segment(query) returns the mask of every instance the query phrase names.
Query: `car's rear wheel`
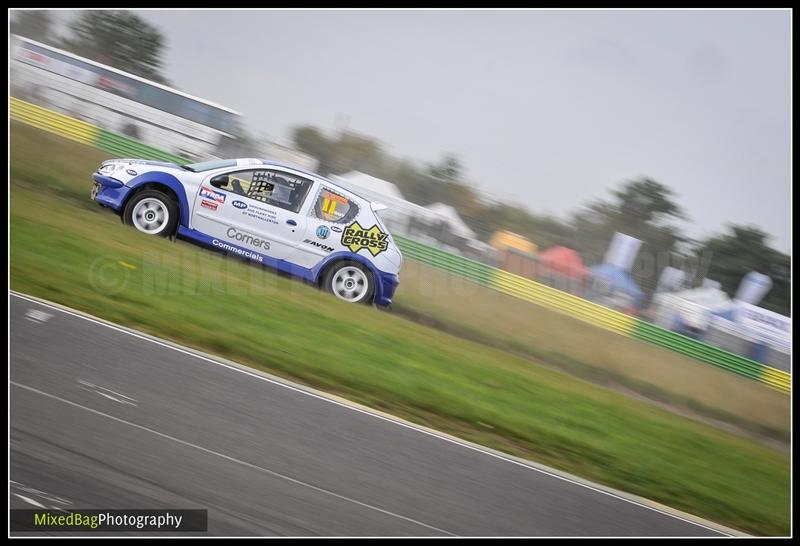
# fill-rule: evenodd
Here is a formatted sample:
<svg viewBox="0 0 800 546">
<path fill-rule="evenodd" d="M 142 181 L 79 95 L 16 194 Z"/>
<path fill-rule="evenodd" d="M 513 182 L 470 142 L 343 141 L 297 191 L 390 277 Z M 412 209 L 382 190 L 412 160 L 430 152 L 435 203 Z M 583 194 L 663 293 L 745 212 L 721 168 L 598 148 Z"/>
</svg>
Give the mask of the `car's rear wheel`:
<svg viewBox="0 0 800 546">
<path fill-rule="evenodd" d="M 178 206 L 170 196 L 158 190 L 146 190 L 138 193 L 132 197 L 126 205 L 123 214 L 123 218 L 126 224 L 131 225 L 141 232 L 150 235 L 155 235 L 165 237 L 174 234 L 178 220 Z"/>
<path fill-rule="evenodd" d="M 352 303 L 370 303 L 373 297 L 375 282 L 372 273 L 363 265 L 353 262 L 338 262 L 328 270 L 323 281 L 323 287 L 340 299 Z"/>
</svg>

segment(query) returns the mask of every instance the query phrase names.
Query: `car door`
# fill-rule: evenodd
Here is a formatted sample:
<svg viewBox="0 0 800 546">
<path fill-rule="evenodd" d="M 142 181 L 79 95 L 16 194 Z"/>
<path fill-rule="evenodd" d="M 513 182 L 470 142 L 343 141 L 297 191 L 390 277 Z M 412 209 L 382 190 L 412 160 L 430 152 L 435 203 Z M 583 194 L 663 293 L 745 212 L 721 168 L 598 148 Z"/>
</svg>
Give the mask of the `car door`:
<svg viewBox="0 0 800 546">
<path fill-rule="evenodd" d="M 359 204 L 353 196 L 339 188 L 327 183 L 321 182 L 315 189 L 308 199 L 307 226 L 305 234 L 292 261 L 304 267 L 312 268 L 332 252 L 348 250 L 341 242 L 343 231 L 357 216 L 359 212 Z"/>
<path fill-rule="evenodd" d="M 193 227 L 204 234 L 274 259 L 285 260 L 293 254 L 305 233 L 307 220 L 301 212 L 314 183 L 311 179 L 286 170 L 273 167 L 265 168 L 239 168 L 208 176 L 199 187 L 193 210 Z"/>
</svg>

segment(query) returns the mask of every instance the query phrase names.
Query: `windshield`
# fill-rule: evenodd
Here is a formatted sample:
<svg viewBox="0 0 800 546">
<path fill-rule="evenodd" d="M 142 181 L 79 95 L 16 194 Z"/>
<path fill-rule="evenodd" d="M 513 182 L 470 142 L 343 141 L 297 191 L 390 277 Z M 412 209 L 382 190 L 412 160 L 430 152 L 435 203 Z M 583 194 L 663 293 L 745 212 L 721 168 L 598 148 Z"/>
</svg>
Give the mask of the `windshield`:
<svg viewBox="0 0 800 546">
<path fill-rule="evenodd" d="M 194 172 L 200 172 L 217 169 L 219 168 L 232 167 L 237 165 L 237 160 L 233 159 L 234 160 L 216 160 L 197 163 L 189 164 L 182 167 L 185 169 Z"/>
</svg>

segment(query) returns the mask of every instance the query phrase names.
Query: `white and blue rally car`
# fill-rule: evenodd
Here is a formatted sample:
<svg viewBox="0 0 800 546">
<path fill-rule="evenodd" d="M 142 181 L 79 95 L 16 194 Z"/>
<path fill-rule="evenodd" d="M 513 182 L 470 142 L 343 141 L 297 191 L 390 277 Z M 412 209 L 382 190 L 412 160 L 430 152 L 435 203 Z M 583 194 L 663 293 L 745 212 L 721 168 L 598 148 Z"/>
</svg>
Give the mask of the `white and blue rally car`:
<svg viewBox="0 0 800 546">
<path fill-rule="evenodd" d="M 389 306 L 399 281 L 402 255 L 377 213 L 382 207 L 344 189 L 321 176 L 269 161 L 249 158 L 211 161 L 186 165 L 133 159 L 105 160 L 93 175 L 92 200 L 120 214 L 124 222 L 149 235 L 176 236 L 285 272 L 320 286 L 346 301 Z"/>
</svg>

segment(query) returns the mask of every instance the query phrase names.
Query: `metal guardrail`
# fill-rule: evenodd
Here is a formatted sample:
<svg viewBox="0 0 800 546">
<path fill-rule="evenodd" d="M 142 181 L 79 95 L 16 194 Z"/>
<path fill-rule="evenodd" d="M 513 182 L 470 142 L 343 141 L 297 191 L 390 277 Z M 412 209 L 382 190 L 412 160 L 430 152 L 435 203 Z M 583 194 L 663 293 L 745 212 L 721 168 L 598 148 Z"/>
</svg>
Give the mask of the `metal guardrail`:
<svg viewBox="0 0 800 546">
<path fill-rule="evenodd" d="M 713 320 L 703 334 L 702 341 L 730 352 L 744 356 L 753 355 L 759 348 L 763 350 L 762 356 L 753 359 L 776 369 L 791 373 L 791 350 L 788 345 L 769 340 L 762 339 L 752 335 L 741 328 L 736 327 L 735 323 L 720 318 Z"/>
<path fill-rule="evenodd" d="M 791 384 L 790 374 L 724 350 L 670 331 L 543 284 L 473 260 L 449 253 L 396 235 L 395 240 L 407 257 L 456 275 L 510 296 L 548 308 L 624 336 L 646 341 L 752 379 L 784 392 L 790 392 Z M 119 155 L 186 163 L 186 159 L 159 150 L 124 136 L 115 134 L 83 122 L 12 97 L 10 101 L 11 118 L 33 126 Z"/>
</svg>

